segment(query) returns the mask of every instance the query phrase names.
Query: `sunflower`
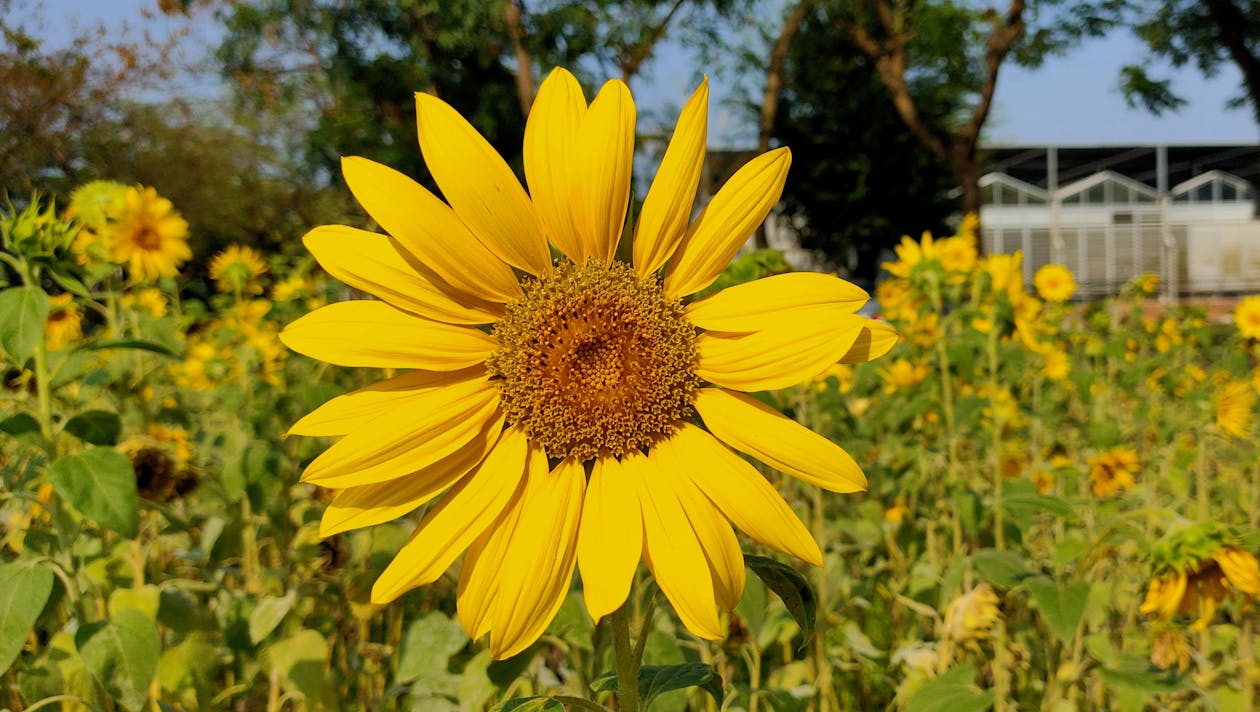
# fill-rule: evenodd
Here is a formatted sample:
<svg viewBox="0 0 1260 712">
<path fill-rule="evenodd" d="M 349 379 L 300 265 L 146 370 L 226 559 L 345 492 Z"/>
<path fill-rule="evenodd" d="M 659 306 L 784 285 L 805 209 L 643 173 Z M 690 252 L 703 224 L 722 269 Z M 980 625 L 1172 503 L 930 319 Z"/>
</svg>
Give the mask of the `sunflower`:
<svg viewBox="0 0 1260 712">
<path fill-rule="evenodd" d="M 1216 425 L 1222 431 L 1240 438 L 1246 437 L 1250 428 L 1256 396 L 1250 383 L 1243 381 L 1233 381 L 1226 384 L 1217 391 L 1215 409 Z"/>
<path fill-rule="evenodd" d="M 1198 616 L 1192 627 L 1202 631 L 1211 621 L 1217 608 L 1232 588 L 1252 597 L 1260 596 L 1260 562 L 1248 551 L 1233 546 L 1225 545 L 1219 547 L 1208 556 L 1182 567 L 1173 568 L 1152 579 L 1140 611 L 1144 614 L 1167 620 L 1177 613 L 1189 617 Z"/>
<path fill-rule="evenodd" d="M 268 271 L 268 267 L 261 254 L 250 247 L 238 245 L 232 245 L 214 255 L 209 264 L 209 276 L 216 281 L 216 286 L 220 292 L 229 293 L 237 292 L 262 293 L 262 287 L 253 281 Z"/>
<path fill-rule="evenodd" d="M 623 606 L 641 557 L 688 630 L 705 639 L 723 638 L 717 608 L 736 605 L 746 576 L 732 522 L 756 541 L 818 565 L 820 547 L 770 483 L 730 448 L 832 492 L 865 490 L 865 475 L 840 447 L 745 394 L 807 382 L 836 363 L 863 362 L 887 352 L 898 338 L 892 328 L 854 313 L 869 295 L 830 274 L 778 274 L 688 301 L 711 284 L 779 198 L 791 158 L 786 147 L 755 157 L 731 178 L 694 222 L 690 220 L 706 144 L 708 89 L 704 82 L 687 101 L 638 218 L 624 261 L 617 256 L 631 190 L 635 105 L 623 82 L 609 81 L 588 106 L 575 77 L 558 68 L 542 84 L 525 129 L 524 164 L 529 193 L 487 141 L 449 105 L 428 94 L 416 94 L 420 149 L 446 203 L 405 175 L 363 158 L 345 157 L 342 170 L 352 193 L 387 236 L 341 226 L 316 227 L 303 240 L 327 273 L 382 300 L 342 302 L 323 307 L 290 324 L 280 337 L 294 351 L 342 366 L 415 369 L 334 399 L 297 422 L 289 432 L 309 436 L 345 436 L 307 466 L 302 481 L 339 490 L 320 523 L 323 536 L 392 520 L 438 498 L 371 592 L 379 604 L 439 578 L 461 555 L 456 617 L 474 640 L 488 635 L 496 659 L 519 653 L 539 637 L 564 601 L 575 567 L 580 570 L 587 609 L 596 621 Z"/>
<path fill-rule="evenodd" d="M 1240 300 L 1233 314 L 1234 320 L 1242 336 L 1247 339 L 1260 340 L 1260 295 L 1251 295 Z"/>
<path fill-rule="evenodd" d="M 1070 298 L 1076 289 L 1077 285 L 1072 273 L 1063 265 L 1055 264 L 1048 264 L 1039 268 L 1033 278 L 1034 285 L 1039 295 L 1044 299 L 1050 302 L 1063 302 Z"/>
<path fill-rule="evenodd" d="M 1096 496 L 1103 497 L 1111 496 L 1131 489 L 1135 484 L 1134 475 L 1140 471 L 1140 467 L 1138 453 L 1131 448 L 1115 447 L 1088 460 L 1092 490 Z"/>
<path fill-rule="evenodd" d="M 115 208 L 109 224 L 101 232 L 109 254 L 109 262 L 128 265 L 131 278 L 138 282 L 151 281 L 161 277 L 172 277 L 178 274 L 178 266 L 192 256 L 187 244 L 188 224 L 173 207 L 169 200 L 159 196 L 152 187 L 135 186 L 127 188 L 122 207 Z"/>
<path fill-rule="evenodd" d="M 82 325 L 83 317 L 82 312 L 73 304 L 73 295 L 68 292 L 49 298 L 51 309 L 45 321 L 45 345 L 51 351 L 59 351 L 79 340 L 82 336 Z"/>
</svg>

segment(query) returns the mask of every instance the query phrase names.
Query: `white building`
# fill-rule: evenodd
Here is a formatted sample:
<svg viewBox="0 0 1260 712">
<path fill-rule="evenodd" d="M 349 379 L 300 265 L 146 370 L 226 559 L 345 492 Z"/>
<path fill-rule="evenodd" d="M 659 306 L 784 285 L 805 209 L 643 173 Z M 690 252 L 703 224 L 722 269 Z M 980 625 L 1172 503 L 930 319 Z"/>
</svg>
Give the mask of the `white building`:
<svg viewBox="0 0 1260 712">
<path fill-rule="evenodd" d="M 1081 296 L 1109 294 L 1136 275 L 1152 271 L 1160 276 L 1166 298 L 1196 294 L 1225 294 L 1260 291 L 1260 221 L 1256 217 L 1256 193 L 1251 182 L 1260 177 L 1260 147 L 1231 145 L 1155 146 L 997 147 L 986 150 L 986 163 L 992 170 L 981 179 L 983 202 L 981 217 L 985 249 L 994 254 L 1023 250 L 1026 277 L 1046 263 L 1063 263 L 1076 275 Z"/>
</svg>

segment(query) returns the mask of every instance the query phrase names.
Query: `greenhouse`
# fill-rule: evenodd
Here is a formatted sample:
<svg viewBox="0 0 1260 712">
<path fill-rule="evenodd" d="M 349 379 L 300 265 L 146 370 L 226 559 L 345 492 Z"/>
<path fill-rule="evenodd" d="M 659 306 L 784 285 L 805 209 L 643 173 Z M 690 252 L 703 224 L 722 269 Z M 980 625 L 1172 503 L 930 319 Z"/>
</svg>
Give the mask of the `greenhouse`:
<svg viewBox="0 0 1260 712">
<path fill-rule="evenodd" d="M 1260 283 L 1260 223 L 1255 216 L 1255 192 L 1251 182 L 1260 163 L 1255 146 L 1122 146 L 1066 148 L 994 148 L 990 165 L 994 170 L 982 178 L 984 242 L 989 252 L 1006 253 L 1023 250 L 1026 278 L 1047 262 L 1065 264 L 1079 279 L 1081 297 L 1108 295 L 1137 275 L 1150 272 L 1160 275 L 1164 298 L 1193 294 L 1231 294 L 1255 289 Z"/>
</svg>

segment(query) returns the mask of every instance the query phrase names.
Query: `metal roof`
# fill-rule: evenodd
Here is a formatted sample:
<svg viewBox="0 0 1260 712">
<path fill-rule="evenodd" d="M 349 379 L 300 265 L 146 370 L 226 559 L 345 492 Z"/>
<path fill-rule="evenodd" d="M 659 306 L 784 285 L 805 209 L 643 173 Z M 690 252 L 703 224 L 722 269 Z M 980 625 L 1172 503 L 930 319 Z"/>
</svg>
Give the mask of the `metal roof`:
<svg viewBox="0 0 1260 712">
<path fill-rule="evenodd" d="M 1004 173 L 1024 182 L 1043 188 L 1047 187 L 1048 156 L 1052 148 L 1057 153 L 1058 185 L 1062 186 L 1104 170 L 1109 170 L 1152 187 L 1157 185 L 1157 149 L 1161 144 L 1134 144 L 1130 145 L 1072 145 L 1068 146 L 1034 145 L 991 146 L 981 149 L 979 157 L 985 171 Z M 1168 162 L 1168 186 L 1177 185 L 1209 171 L 1218 170 L 1244 179 L 1254 184 L 1260 184 L 1260 144 L 1208 144 L 1186 145 L 1166 144 L 1165 148 Z"/>
</svg>

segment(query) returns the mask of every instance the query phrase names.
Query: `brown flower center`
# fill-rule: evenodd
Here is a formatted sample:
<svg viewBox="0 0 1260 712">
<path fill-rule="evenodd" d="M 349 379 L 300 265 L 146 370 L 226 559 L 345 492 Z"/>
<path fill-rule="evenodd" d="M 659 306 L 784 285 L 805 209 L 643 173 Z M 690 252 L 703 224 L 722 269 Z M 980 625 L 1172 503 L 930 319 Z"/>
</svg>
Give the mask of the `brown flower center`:
<svg viewBox="0 0 1260 712">
<path fill-rule="evenodd" d="M 685 318 L 679 300 L 666 298 L 657 278 L 639 279 L 631 267 L 621 262 L 608 266 L 593 261 L 581 266 L 562 261 L 551 274 L 524 284 L 524 297 L 507 307 L 506 314 L 493 328 L 501 346 L 486 362 L 500 387 L 508 421 L 520 425 L 532 439 L 542 444 L 550 457 L 589 460 L 603 453 L 619 456 L 649 446 L 656 440 L 673 432 L 679 420 L 693 414 L 691 404 L 700 381 L 693 372 L 695 329 Z"/>
<path fill-rule="evenodd" d="M 133 228 L 132 235 L 132 240 L 135 245 L 144 250 L 155 250 L 159 248 L 161 244 L 161 238 L 158 232 L 153 226 L 146 224 L 142 224 Z"/>
</svg>

